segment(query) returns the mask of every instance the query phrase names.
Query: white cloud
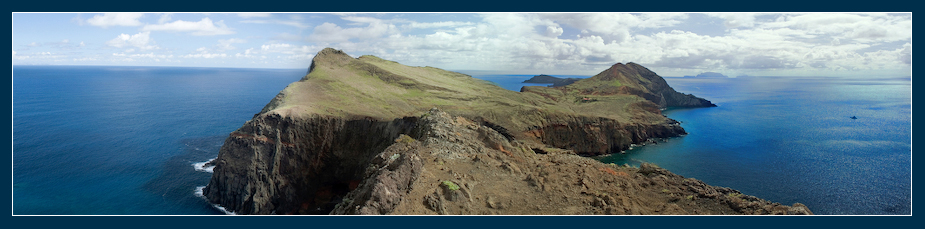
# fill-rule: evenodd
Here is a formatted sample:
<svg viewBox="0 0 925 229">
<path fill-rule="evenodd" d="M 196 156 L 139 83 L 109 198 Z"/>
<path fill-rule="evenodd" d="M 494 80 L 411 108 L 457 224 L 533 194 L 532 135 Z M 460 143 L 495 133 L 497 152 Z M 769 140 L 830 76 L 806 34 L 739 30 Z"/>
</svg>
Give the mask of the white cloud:
<svg viewBox="0 0 925 229">
<path fill-rule="evenodd" d="M 14 60 L 27 61 L 46 61 L 59 62 L 63 60 L 63 59 L 68 57 L 66 55 L 58 54 L 50 52 L 44 52 L 22 53 L 18 53 L 14 52 L 12 57 Z"/>
<path fill-rule="evenodd" d="M 907 43 L 903 45 L 903 49 L 900 52 L 900 56 L 899 58 L 902 63 L 909 65 L 911 64 L 912 57 L 911 56 L 911 44 L 909 43 Z"/>
<path fill-rule="evenodd" d="M 144 15 L 139 13 L 106 13 L 101 15 L 96 15 L 88 20 L 87 18 L 87 23 L 91 25 L 106 28 L 110 26 L 139 26 L 143 24 L 138 20 Z"/>
<path fill-rule="evenodd" d="M 355 38 L 360 39 L 367 39 L 380 38 L 383 36 L 392 32 L 397 32 L 394 25 L 384 23 L 376 21 L 371 21 L 367 27 L 343 28 L 335 24 L 326 22 L 314 28 L 312 34 L 307 37 L 310 41 L 330 43 L 345 42 Z M 350 18 L 353 19 L 362 21 L 361 18 Z"/>
<path fill-rule="evenodd" d="M 122 34 L 111 40 L 106 42 L 107 45 L 118 48 L 133 47 L 143 50 L 155 49 L 159 48 L 155 45 L 151 44 L 153 40 L 150 37 L 150 32 L 142 32 L 134 35 Z"/>
<path fill-rule="evenodd" d="M 204 58 L 208 59 L 217 58 L 223 58 L 228 57 L 230 56 L 224 53 L 217 54 L 213 53 L 196 53 L 194 54 L 188 54 L 180 57 L 185 58 Z"/>
<path fill-rule="evenodd" d="M 286 43 L 273 43 L 271 44 L 261 45 L 260 50 L 249 49 L 243 54 L 239 53 L 234 56 L 241 57 L 262 57 L 264 58 L 268 55 L 277 54 L 281 54 L 281 56 L 276 56 L 281 59 L 298 61 L 294 63 L 305 63 L 305 61 L 310 61 L 314 56 L 314 54 L 323 49 L 323 47 L 300 45 L 294 45 Z"/>
<path fill-rule="evenodd" d="M 164 31 L 185 32 L 189 32 L 193 35 L 199 36 L 222 35 L 234 34 L 234 31 L 226 26 L 223 21 L 214 22 L 207 17 L 197 22 L 193 22 L 180 20 L 164 24 L 152 25 L 146 25 L 141 29 L 144 31 Z"/>
<path fill-rule="evenodd" d="M 267 53 L 273 53 L 294 54 L 315 53 L 322 49 L 314 46 L 294 45 L 286 43 L 272 43 L 274 44 L 261 45 L 261 51 Z"/>
<path fill-rule="evenodd" d="M 708 16 L 724 19 L 724 24 L 726 28 L 751 27 L 755 25 L 755 14 L 751 13 L 709 13 Z"/>
<path fill-rule="evenodd" d="M 269 17 L 272 15 L 269 13 L 239 13 L 236 15 L 242 18 L 256 18 Z"/>
<path fill-rule="evenodd" d="M 355 22 L 352 24 L 357 25 L 367 24 L 374 23 L 381 23 L 385 22 L 381 19 L 370 17 L 349 16 L 342 16 L 341 19 L 348 21 Z"/>
<path fill-rule="evenodd" d="M 674 72 L 670 76 L 722 70 L 739 70 L 751 76 L 753 72 L 846 71 L 862 71 L 883 69 L 899 72 L 911 70 L 911 14 L 804 13 L 782 14 L 723 13 L 702 15 L 650 13 L 633 14 L 619 13 L 528 13 L 444 14 L 416 21 L 421 15 L 365 14 L 335 14 L 341 20 L 327 20 L 331 15 L 309 14 L 272 14 L 249 13 L 237 15 L 217 15 L 197 21 L 173 20 L 170 14 L 159 14 L 151 19 L 159 24 L 145 25 L 139 23 L 140 15 L 99 14 L 90 20 L 75 20 L 100 26 L 134 25 L 142 28 L 138 34 L 127 33 L 105 42 L 106 46 L 121 48 L 121 57 L 147 61 L 152 51 L 168 44 L 155 43 L 150 34 L 156 31 L 170 31 L 199 36 L 239 33 L 243 35 L 224 39 L 180 38 L 199 45 L 185 49 L 171 44 L 169 50 L 185 58 L 217 59 L 279 64 L 304 65 L 320 48 L 333 47 L 355 55 L 371 54 L 410 65 L 426 65 L 452 69 L 524 71 L 535 70 L 539 73 L 562 72 L 578 74 L 594 74 L 617 62 L 636 62 L 658 72 L 665 69 Z M 37 60 L 45 53 L 77 53 L 72 50 L 99 42 L 77 42 L 77 36 L 59 36 L 50 40 L 16 44 L 15 58 Z M 230 16 L 237 22 L 292 26 L 247 26 L 233 30 L 217 19 Z M 107 55 L 102 60 L 115 57 Z"/>
<path fill-rule="evenodd" d="M 163 24 L 169 22 L 171 19 L 172 21 L 171 14 L 167 13 L 169 14 L 163 14 L 158 20 L 158 24 Z"/>
<path fill-rule="evenodd" d="M 561 27 L 553 26 L 547 26 L 546 31 L 546 36 L 554 37 L 558 37 L 559 36 L 563 33 L 563 29 Z"/>
<path fill-rule="evenodd" d="M 229 39 L 222 39 L 218 40 L 219 44 L 217 45 L 216 45 L 218 49 L 223 50 L 233 50 L 237 48 L 231 45 L 233 44 L 238 43 L 246 43 L 247 41 L 243 39 L 236 38 L 233 38 Z"/>
<path fill-rule="evenodd" d="M 816 13 L 814 14 L 785 14 L 780 16 L 773 22 L 764 23 L 761 27 L 769 29 L 780 29 L 785 28 L 816 36 L 830 36 L 839 39 L 843 42 L 849 41 L 866 43 L 902 41 L 911 39 L 912 31 L 912 27 L 911 16 L 901 15 L 877 14 L 852 14 L 830 13 Z"/>
<path fill-rule="evenodd" d="M 758 20 L 755 14 L 721 14 L 712 16 L 725 18 L 726 34 L 719 36 L 710 36 L 682 30 L 657 32 L 653 34 L 637 34 L 635 30 L 676 26 L 688 16 L 680 14 L 484 14 L 481 22 L 464 24 L 444 23 L 445 27 L 428 34 L 416 35 L 403 35 L 399 33 L 381 33 L 380 39 L 370 40 L 357 39 L 363 27 L 343 28 L 330 23 L 317 27 L 313 39 L 318 41 L 339 42 L 337 47 L 347 50 L 358 50 L 412 65 L 436 65 L 453 69 L 541 69 L 591 73 L 596 73 L 617 62 L 633 62 L 660 69 L 687 69 L 698 72 L 720 69 L 735 69 L 768 71 L 792 69 L 817 70 L 856 70 L 890 68 L 902 68 L 903 63 L 911 63 L 911 48 L 872 52 L 861 52 L 873 46 L 846 42 L 832 43 L 838 37 L 825 36 L 794 26 L 774 26 L 774 22 Z M 375 18 L 350 16 L 343 18 L 350 22 L 389 25 Z M 561 37 L 566 27 L 587 32 L 575 37 Z M 403 28 L 411 27 L 416 22 L 404 22 Z M 894 24 L 902 25 L 903 21 L 897 20 Z"/>
<path fill-rule="evenodd" d="M 475 24 L 476 23 L 468 22 L 445 21 L 441 22 L 435 22 L 427 23 L 415 22 L 411 22 L 403 27 L 407 27 L 419 29 L 436 28 L 447 27 L 451 27 L 470 26 Z"/>
<path fill-rule="evenodd" d="M 660 28 L 673 26 L 679 24 L 682 20 L 687 18 L 687 14 L 644 14 L 636 15 L 624 13 L 556 13 L 552 14 L 537 14 L 539 19 L 570 26 L 579 30 L 587 31 L 588 33 L 600 36 L 608 42 L 615 42 L 620 43 L 625 41 L 630 38 L 632 29 L 641 28 Z"/>
<path fill-rule="evenodd" d="M 279 24 L 283 25 L 292 26 L 301 29 L 305 29 L 310 27 L 309 25 L 297 20 L 244 20 L 239 22 L 243 23 L 264 24 Z"/>
</svg>

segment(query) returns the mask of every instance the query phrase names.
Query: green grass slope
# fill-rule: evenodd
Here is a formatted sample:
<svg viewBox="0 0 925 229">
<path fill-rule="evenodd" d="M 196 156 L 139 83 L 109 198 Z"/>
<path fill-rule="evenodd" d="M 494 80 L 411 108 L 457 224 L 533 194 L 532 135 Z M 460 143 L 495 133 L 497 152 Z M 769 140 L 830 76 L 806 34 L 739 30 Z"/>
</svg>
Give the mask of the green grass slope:
<svg viewBox="0 0 925 229">
<path fill-rule="evenodd" d="M 463 74 L 430 67 L 413 67 L 371 56 L 351 57 L 342 51 L 326 48 L 315 55 L 309 74 L 299 81 L 291 84 L 272 100 L 261 112 L 297 117 L 318 115 L 354 118 L 370 118 L 385 120 L 410 116 L 418 116 L 435 107 L 454 115 L 486 120 L 513 130 L 515 134 L 533 127 L 544 126 L 557 119 L 568 119 L 574 117 L 598 117 L 616 120 L 622 123 L 660 123 L 665 121 L 656 104 L 634 94 L 620 93 L 620 86 L 641 87 L 640 82 L 652 81 L 648 79 L 631 80 L 626 78 L 636 75 L 625 74 L 618 79 L 595 77 L 577 82 L 566 87 L 551 88 L 545 87 L 526 87 L 520 92 L 506 90 L 491 83 Z"/>
</svg>

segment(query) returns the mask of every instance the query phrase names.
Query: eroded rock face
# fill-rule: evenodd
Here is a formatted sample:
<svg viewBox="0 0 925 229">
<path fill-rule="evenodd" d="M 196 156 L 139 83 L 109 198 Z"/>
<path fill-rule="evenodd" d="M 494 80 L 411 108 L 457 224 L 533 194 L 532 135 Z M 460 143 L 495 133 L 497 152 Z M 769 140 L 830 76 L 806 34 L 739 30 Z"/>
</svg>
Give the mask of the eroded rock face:
<svg viewBox="0 0 925 229">
<path fill-rule="evenodd" d="M 574 117 L 566 119 L 561 119 L 546 126 L 529 131 L 531 135 L 535 136 L 547 144 L 555 147 L 573 150 L 584 156 L 592 156 L 616 153 L 626 150 L 633 144 L 644 143 L 647 139 L 672 137 L 687 134 L 685 130 L 681 128 L 678 122 L 670 119 L 664 123 L 652 125 L 624 123 L 615 120 L 604 118 L 580 117 Z"/>
<path fill-rule="evenodd" d="M 799 204 L 788 206 L 745 195 L 731 188 L 709 186 L 698 180 L 680 176 L 651 164 L 644 164 L 638 168 L 610 165 L 563 151 L 550 150 L 544 154 L 538 154 L 523 142 L 508 140 L 494 130 L 460 117 L 454 117 L 435 109 L 419 120 L 416 139 L 405 135 L 395 138 L 395 143 L 375 157 L 359 187 L 349 193 L 331 214 L 409 214 L 416 215 L 501 214 L 505 215 L 528 214 L 550 214 L 557 215 L 582 214 L 812 214 L 806 206 Z"/>
<path fill-rule="evenodd" d="M 354 59 L 339 50 L 325 49 L 313 59 L 311 73 L 282 92 L 251 120 L 229 135 L 215 160 L 213 177 L 203 192 L 209 201 L 237 214 L 625 214 L 812 214 L 806 207 L 798 204 L 790 207 L 742 195 L 735 190 L 707 185 L 693 179 L 687 179 L 651 165 L 635 168 L 606 164 L 577 155 L 595 155 L 617 152 L 650 139 L 686 134 L 677 122 L 661 115 L 659 107 L 685 104 L 703 106 L 704 99 L 680 97 L 659 76 L 636 64 L 617 65 L 593 78 L 560 88 L 527 88 L 520 94 L 497 88 L 481 88 L 467 76 L 428 68 L 414 68 L 372 57 Z M 448 111 L 420 109 L 430 104 L 444 104 Z M 465 87 L 440 81 L 468 83 Z M 378 114 L 374 118 L 362 114 Z"/>
<path fill-rule="evenodd" d="M 274 113 L 266 113 L 255 118 L 231 134 L 220 150 L 218 158 L 214 162 L 216 166 L 209 184 L 203 191 L 208 200 L 238 214 L 326 214 L 351 187 L 351 183 L 358 183 L 363 177 L 365 168 L 375 156 L 392 144 L 394 139 L 403 133 L 409 133 L 416 123 L 414 117 L 385 122 L 362 118 L 349 120 L 326 117 L 297 118 L 283 117 Z"/>
<path fill-rule="evenodd" d="M 331 214 L 354 214 L 371 215 L 388 214 L 392 212 L 395 206 L 401 202 L 403 197 L 408 193 L 411 186 L 423 170 L 424 163 L 419 155 L 422 148 L 421 143 L 406 135 L 401 135 L 394 144 L 375 157 L 367 167 L 365 176 L 358 188 L 346 195 L 341 203 L 337 205 Z"/>
</svg>

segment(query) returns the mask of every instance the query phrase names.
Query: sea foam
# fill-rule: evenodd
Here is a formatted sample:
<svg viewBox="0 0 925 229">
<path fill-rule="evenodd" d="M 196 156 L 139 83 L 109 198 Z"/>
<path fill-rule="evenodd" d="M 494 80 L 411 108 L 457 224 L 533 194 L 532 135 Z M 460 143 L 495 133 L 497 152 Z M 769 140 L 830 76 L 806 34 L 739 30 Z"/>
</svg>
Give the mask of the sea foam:
<svg viewBox="0 0 925 229">
<path fill-rule="evenodd" d="M 227 210 L 223 207 L 217 204 L 214 204 L 210 203 L 212 207 L 226 214 L 227 215 L 236 215 L 233 211 L 229 211 Z M 206 197 L 204 196 L 203 189 L 207 186 L 199 186 L 195 188 L 194 194 L 198 197 L 203 198 L 205 201 Z"/>
<path fill-rule="evenodd" d="M 209 161 L 194 163 L 192 164 L 195 170 L 205 172 L 212 173 L 215 167 L 214 165 L 208 166 L 204 166 L 207 164 L 215 160 L 217 158 L 215 158 L 208 160 Z"/>
</svg>

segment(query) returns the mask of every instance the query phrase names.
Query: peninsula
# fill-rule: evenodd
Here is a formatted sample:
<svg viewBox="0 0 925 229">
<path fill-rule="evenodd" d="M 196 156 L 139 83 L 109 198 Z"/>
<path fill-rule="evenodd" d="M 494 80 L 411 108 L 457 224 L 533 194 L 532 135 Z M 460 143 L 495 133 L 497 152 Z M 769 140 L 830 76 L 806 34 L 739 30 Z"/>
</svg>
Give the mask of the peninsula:
<svg viewBox="0 0 925 229">
<path fill-rule="evenodd" d="M 236 214 L 500 214 L 504 215 L 643 214 L 813 214 L 806 206 L 798 203 L 788 206 L 743 194 L 730 188 L 710 186 L 696 179 L 683 177 L 651 164 L 634 167 L 602 163 L 584 156 L 618 153 L 651 139 L 665 138 L 687 134 L 678 122 L 662 115 L 660 109 L 668 107 L 710 107 L 715 105 L 707 100 L 675 91 L 657 74 L 636 63 L 618 63 L 592 77 L 561 87 L 524 86 L 520 92 L 510 91 L 467 75 L 431 67 L 412 67 L 371 56 L 352 57 L 339 50 L 326 48 L 313 57 L 308 75 L 286 87 L 250 120 L 229 135 L 212 164 L 215 172 L 202 193 L 210 202 Z"/>
</svg>

